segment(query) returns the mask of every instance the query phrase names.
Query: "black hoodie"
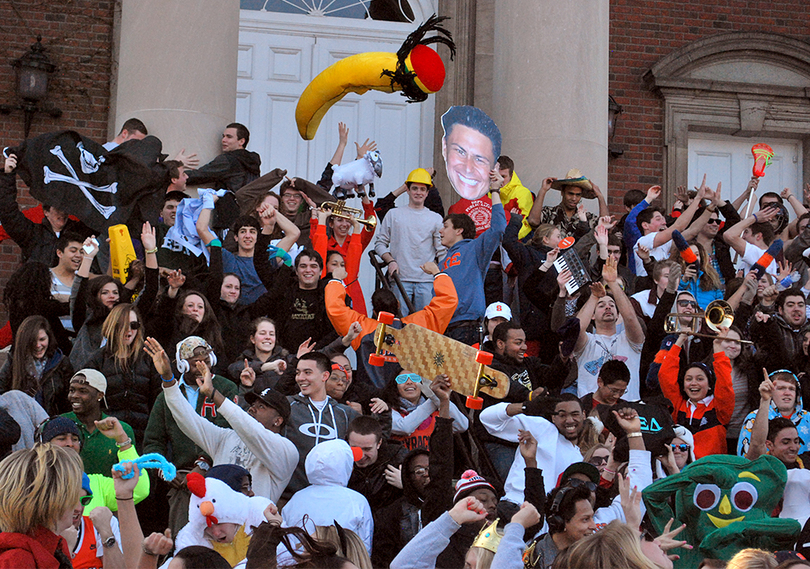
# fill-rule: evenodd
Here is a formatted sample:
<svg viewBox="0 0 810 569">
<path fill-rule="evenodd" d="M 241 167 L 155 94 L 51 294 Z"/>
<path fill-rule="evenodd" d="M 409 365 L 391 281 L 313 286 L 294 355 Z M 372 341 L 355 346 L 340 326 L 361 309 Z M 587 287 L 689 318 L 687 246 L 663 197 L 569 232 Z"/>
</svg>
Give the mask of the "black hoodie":
<svg viewBox="0 0 810 569">
<path fill-rule="evenodd" d="M 243 186 L 257 179 L 260 174 L 261 159 L 259 154 L 243 149 L 236 150 L 222 153 L 209 163 L 195 170 L 187 171 L 188 177 L 187 184 L 192 185 L 204 185 L 218 189 L 226 189 L 234 192 Z"/>
</svg>

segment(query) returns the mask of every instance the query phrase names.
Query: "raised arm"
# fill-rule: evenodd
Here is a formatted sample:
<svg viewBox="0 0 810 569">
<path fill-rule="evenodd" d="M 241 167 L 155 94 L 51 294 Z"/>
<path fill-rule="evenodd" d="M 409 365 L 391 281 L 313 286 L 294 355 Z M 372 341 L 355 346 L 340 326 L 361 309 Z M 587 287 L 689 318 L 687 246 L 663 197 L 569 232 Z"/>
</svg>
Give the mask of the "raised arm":
<svg viewBox="0 0 810 569">
<path fill-rule="evenodd" d="M 347 145 L 349 129 L 343 122 L 339 122 L 338 125 L 339 141 L 332 158 L 329 163 L 335 166 L 340 165 L 342 161 L 344 152 Z"/>
<path fill-rule="evenodd" d="M 614 258 L 609 257 L 602 269 L 602 275 L 613 295 L 617 308 L 623 319 L 628 341 L 637 344 L 643 344 L 644 340 L 644 331 L 631 302 L 618 282 L 617 262 Z"/>
<path fill-rule="evenodd" d="M 555 178 L 549 177 L 544 179 L 535 201 L 527 216 L 526 220 L 531 227 L 535 228 L 541 224 L 542 220 L 542 213 L 543 205 L 546 195 L 551 188 L 552 183 L 557 179 Z"/>
<path fill-rule="evenodd" d="M 599 218 L 611 215 L 610 214 L 607 202 L 599 187 L 595 183 L 591 182 L 592 184 L 594 193 L 595 193 L 599 208 Z"/>
<path fill-rule="evenodd" d="M 759 178 L 753 176 L 749 181 L 745 191 L 740 194 L 731 204 L 737 212 L 740 209 L 747 199 L 749 199 L 756 190 L 758 186 Z"/>
<path fill-rule="evenodd" d="M 767 370 L 763 369 L 764 381 L 759 385 L 760 399 L 760 403 L 752 430 L 750 443 L 748 451 L 745 457 L 750 460 L 754 460 L 767 452 L 765 444 L 767 437 L 769 423 L 770 405 L 775 388 L 773 382 L 768 378 Z"/>
<path fill-rule="evenodd" d="M 282 229 L 284 236 L 277 244 L 276 246 L 284 251 L 289 252 L 300 236 L 300 229 L 289 219 L 285 216 L 279 215 L 277 210 L 269 204 L 259 211 L 261 216 L 270 219 L 274 218 L 277 225 Z"/>
<path fill-rule="evenodd" d="M 672 239 L 672 235 L 675 230 L 682 232 L 686 230 L 694 215 L 700 205 L 706 194 L 705 176 L 697 196 L 671 226 L 657 233 L 654 238 L 654 247 L 659 247 Z"/>
<path fill-rule="evenodd" d="M 777 214 L 778 209 L 774 207 L 768 207 L 742 220 L 733 226 L 727 229 L 723 234 L 723 238 L 727 244 L 735 250 L 740 256 L 744 254 L 746 246 L 746 242 L 742 237 L 743 232 L 755 223 L 769 221 Z"/>
<path fill-rule="evenodd" d="M 793 195 L 792 191 L 788 188 L 784 188 L 781 193 L 781 197 L 785 200 L 789 202 L 795 213 L 797 218 L 802 216 L 808 211 L 806 207 Z"/>
<path fill-rule="evenodd" d="M 198 234 L 204 245 L 207 245 L 217 237 L 210 229 L 209 226 L 214 205 L 218 198 L 214 195 L 213 201 L 208 203 L 204 202 L 203 207 L 196 222 L 196 229 Z"/>
<path fill-rule="evenodd" d="M 590 284 L 591 294 L 576 316 L 580 323 L 580 332 L 574 350 L 575 353 L 582 351 L 585 347 L 588 341 L 587 328 L 593 317 L 596 306 L 600 298 L 604 297 L 606 293 L 604 286 L 599 282 Z M 561 295 L 563 289 L 561 286 Z"/>
</svg>

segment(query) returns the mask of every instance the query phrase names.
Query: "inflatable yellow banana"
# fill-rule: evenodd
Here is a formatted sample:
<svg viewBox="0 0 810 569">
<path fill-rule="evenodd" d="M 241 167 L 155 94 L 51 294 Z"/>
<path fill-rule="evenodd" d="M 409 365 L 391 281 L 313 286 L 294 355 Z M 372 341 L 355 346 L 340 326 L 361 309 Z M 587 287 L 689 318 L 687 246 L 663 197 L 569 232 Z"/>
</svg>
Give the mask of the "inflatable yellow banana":
<svg viewBox="0 0 810 569">
<path fill-rule="evenodd" d="M 383 52 L 370 52 L 353 55 L 336 62 L 315 77 L 300 96 L 296 109 L 296 122 L 299 133 L 305 141 L 313 139 L 326 112 L 338 101 L 351 92 L 362 95 L 369 90 L 388 92 L 400 91 L 411 102 L 420 102 L 426 100 L 428 94 L 435 93 L 442 87 L 445 76 L 445 67 L 438 53 L 426 45 L 430 43 L 442 43 L 451 49 L 451 60 L 455 54 L 455 46 L 448 31 L 437 24 L 447 18 L 434 15 L 408 36 L 397 53 Z M 436 31 L 443 35 L 422 39 L 428 31 Z"/>
</svg>

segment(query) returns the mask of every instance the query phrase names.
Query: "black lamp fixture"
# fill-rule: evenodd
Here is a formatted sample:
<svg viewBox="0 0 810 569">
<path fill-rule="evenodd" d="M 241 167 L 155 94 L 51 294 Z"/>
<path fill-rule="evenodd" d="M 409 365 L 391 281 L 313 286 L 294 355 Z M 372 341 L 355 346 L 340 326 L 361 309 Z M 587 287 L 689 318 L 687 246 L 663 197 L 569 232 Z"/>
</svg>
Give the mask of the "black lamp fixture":
<svg viewBox="0 0 810 569">
<path fill-rule="evenodd" d="M 622 155 L 624 151 L 623 147 L 619 145 L 610 142 L 614 137 L 618 117 L 623 111 L 623 107 L 609 94 L 608 111 L 608 150 L 612 158 L 615 158 Z"/>
<path fill-rule="evenodd" d="M 25 138 L 28 138 L 33 116 L 40 111 L 48 113 L 52 118 L 59 118 L 62 114 L 61 110 L 52 106 L 40 108 L 39 104 L 47 95 L 49 75 L 55 71 L 56 67 L 44 53 L 45 49 L 41 42 L 41 36 L 37 36 L 37 40 L 24 55 L 12 62 L 17 78 L 17 95 L 23 101 L 15 105 L 0 105 L 0 113 L 9 114 L 15 110 L 22 110 L 24 114 L 24 130 Z"/>
</svg>

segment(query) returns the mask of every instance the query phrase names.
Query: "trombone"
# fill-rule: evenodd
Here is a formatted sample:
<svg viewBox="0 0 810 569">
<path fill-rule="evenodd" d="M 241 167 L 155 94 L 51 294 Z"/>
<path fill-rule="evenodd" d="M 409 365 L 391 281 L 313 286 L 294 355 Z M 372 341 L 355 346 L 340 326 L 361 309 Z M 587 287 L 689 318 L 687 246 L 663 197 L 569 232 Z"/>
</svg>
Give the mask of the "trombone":
<svg viewBox="0 0 810 569">
<path fill-rule="evenodd" d="M 669 334 L 684 334 L 717 340 L 722 328 L 729 328 L 732 324 L 734 320 L 734 312 L 729 303 L 723 300 L 715 300 L 708 304 L 703 314 L 692 314 L 670 313 L 665 320 L 664 331 Z M 695 327 L 699 329 L 699 322 L 704 319 L 708 328 L 717 334 L 703 334 L 694 331 Z M 684 319 L 690 319 L 689 330 L 682 329 L 680 321 Z M 753 342 L 740 339 L 739 342 L 743 344 L 753 344 Z"/>
<path fill-rule="evenodd" d="M 330 215 L 354 221 L 355 220 L 359 223 L 364 225 L 373 230 L 377 224 L 377 217 L 372 215 L 366 218 L 361 218 L 363 211 L 356 208 L 347 207 L 345 204 L 345 200 L 339 200 L 336 202 L 324 202 L 320 204 L 320 207 L 330 212 Z"/>
</svg>

